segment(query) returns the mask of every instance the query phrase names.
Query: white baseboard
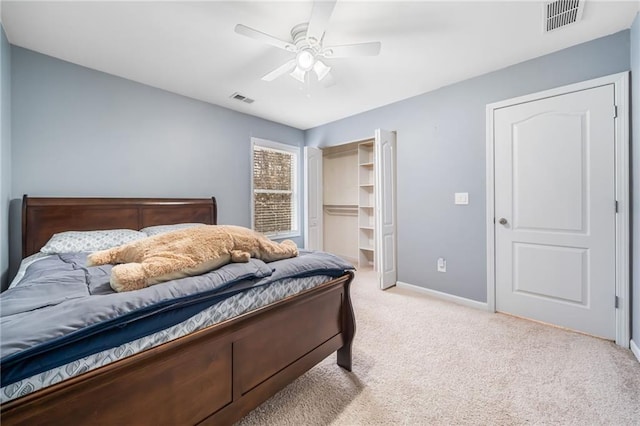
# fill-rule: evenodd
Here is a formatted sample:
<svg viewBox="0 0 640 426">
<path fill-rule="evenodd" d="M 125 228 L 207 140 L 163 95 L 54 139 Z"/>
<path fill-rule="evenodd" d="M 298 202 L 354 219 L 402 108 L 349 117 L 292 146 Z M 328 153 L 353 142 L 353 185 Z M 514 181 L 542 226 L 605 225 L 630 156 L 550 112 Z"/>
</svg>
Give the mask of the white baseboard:
<svg viewBox="0 0 640 426">
<path fill-rule="evenodd" d="M 640 347 L 633 341 L 635 340 L 630 340 L 630 348 L 633 353 L 638 361 L 640 362 Z"/>
<path fill-rule="evenodd" d="M 466 298 L 457 296 L 442 292 L 398 281 L 396 284 L 397 287 L 415 291 L 421 293 L 443 300 L 469 307 L 486 311 L 488 310 L 488 304 L 484 302 L 480 302 Z"/>
</svg>

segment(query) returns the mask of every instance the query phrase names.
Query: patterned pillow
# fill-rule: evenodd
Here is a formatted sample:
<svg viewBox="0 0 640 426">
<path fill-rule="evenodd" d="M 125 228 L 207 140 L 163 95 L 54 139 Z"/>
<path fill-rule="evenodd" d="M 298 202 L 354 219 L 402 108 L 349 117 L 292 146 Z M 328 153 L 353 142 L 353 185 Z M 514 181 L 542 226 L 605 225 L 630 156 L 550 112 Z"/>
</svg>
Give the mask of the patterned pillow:
<svg viewBox="0 0 640 426">
<path fill-rule="evenodd" d="M 148 236 L 152 236 L 181 229 L 189 228 L 191 227 L 205 225 L 202 223 L 179 223 L 181 224 L 164 225 L 160 225 L 148 227 L 142 229 L 139 231 L 144 233 Z"/>
<path fill-rule="evenodd" d="M 86 252 L 92 252 L 118 246 L 147 237 L 146 233 L 128 229 L 117 229 L 115 230 L 85 231 L 70 231 L 54 234 L 51 238 L 40 251 L 47 254 Z"/>
</svg>

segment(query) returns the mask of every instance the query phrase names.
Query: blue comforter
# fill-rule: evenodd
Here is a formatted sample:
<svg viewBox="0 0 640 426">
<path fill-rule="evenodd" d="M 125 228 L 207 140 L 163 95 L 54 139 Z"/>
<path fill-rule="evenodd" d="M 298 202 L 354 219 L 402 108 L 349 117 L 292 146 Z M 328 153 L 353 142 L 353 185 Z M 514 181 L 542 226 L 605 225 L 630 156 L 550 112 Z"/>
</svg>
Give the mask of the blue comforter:
<svg viewBox="0 0 640 426">
<path fill-rule="evenodd" d="M 111 266 L 86 267 L 86 253 L 56 255 L 36 262 L 29 267 L 19 285 L 0 294 L 0 352 L 1 376 L 0 387 L 52 368 L 147 335 L 176 324 L 223 299 L 253 287 L 265 285 L 286 278 L 320 275 L 339 276 L 347 270 L 354 269 L 352 265 L 333 255 L 321 252 L 302 252 L 299 257 L 268 263 L 253 258 L 247 263 L 233 263 L 199 276 L 183 278 L 132 292 L 116 293 L 109 286 Z"/>
</svg>

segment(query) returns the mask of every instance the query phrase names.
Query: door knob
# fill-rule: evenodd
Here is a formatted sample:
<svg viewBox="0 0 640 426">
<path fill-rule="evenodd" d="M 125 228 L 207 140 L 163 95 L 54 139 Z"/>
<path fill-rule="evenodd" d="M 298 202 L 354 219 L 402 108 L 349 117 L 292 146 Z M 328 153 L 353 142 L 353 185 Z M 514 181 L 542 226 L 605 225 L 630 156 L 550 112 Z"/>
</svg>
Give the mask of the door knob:
<svg viewBox="0 0 640 426">
<path fill-rule="evenodd" d="M 506 225 L 508 222 L 506 218 L 501 218 L 500 217 L 499 222 L 501 225 Z"/>
</svg>

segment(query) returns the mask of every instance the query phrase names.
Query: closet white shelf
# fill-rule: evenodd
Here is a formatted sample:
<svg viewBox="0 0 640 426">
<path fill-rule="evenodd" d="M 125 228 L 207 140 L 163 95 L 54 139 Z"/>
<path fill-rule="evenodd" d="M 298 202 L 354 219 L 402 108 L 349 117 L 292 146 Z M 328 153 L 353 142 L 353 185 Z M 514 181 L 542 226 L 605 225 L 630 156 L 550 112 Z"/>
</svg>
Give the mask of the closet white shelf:
<svg viewBox="0 0 640 426">
<path fill-rule="evenodd" d="M 372 265 L 374 261 L 375 233 L 375 215 L 375 168 L 375 150 L 373 141 L 368 141 L 358 144 L 359 211 L 359 265 Z"/>
<path fill-rule="evenodd" d="M 350 205 L 352 204 L 323 204 L 323 208 L 326 213 L 334 215 L 344 215 L 357 216 L 358 212 L 358 205 L 356 204 Z"/>
</svg>

